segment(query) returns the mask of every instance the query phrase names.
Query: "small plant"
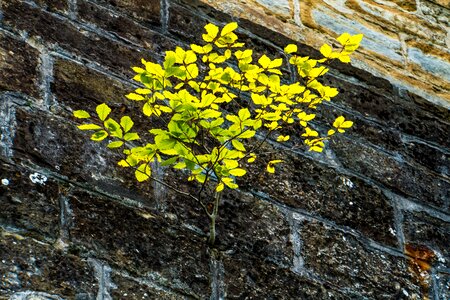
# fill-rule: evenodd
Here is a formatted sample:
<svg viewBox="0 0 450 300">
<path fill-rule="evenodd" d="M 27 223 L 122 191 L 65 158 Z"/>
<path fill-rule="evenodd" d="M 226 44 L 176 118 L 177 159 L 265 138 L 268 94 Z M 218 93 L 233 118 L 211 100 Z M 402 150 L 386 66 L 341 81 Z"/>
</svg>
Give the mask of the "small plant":
<svg viewBox="0 0 450 300">
<path fill-rule="evenodd" d="M 239 42 L 235 31 L 239 26 L 235 23 L 229 23 L 221 29 L 214 24 L 207 24 L 203 35 L 204 45 L 191 44 L 190 49 L 177 48 L 173 51 L 166 51 L 164 62 L 159 64 L 142 60 L 142 66 L 133 68 L 136 75 L 133 79 L 143 86 L 125 96 L 130 100 L 142 103 L 142 113 L 160 126 L 149 128 L 135 128 L 131 116 L 122 116 L 119 120 L 111 117 L 111 108 L 102 103 L 96 107 L 97 115 L 91 123 L 79 125 L 80 130 L 93 130 L 92 140 L 98 142 L 108 140 L 107 148 L 120 150 L 124 158 L 118 162 L 119 166 L 133 169 L 136 179 L 140 182 L 152 179 L 194 200 L 202 207 L 210 223 L 209 244 L 213 247 L 216 236 L 215 226 L 222 194 L 226 188 L 238 189 L 235 178 L 245 176 L 247 172 L 244 165 L 259 162 L 258 155 L 264 142 L 272 138 L 282 144 L 290 140 L 290 135 L 282 134 L 295 124 L 300 124 L 304 130 L 300 135 L 310 151 L 322 152 L 327 140 L 351 127 L 353 123 L 340 116 L 336 118 L 325 135 L 321 135 L 309 123 L 316 118 L 314 111 L 324 101 L 328 101 L 339 93 L 337 89 L 323 84 L 317 79 L 329 71 L 326 65 L 329 61 L 337 59 L 345 63 L 351 62 L 349 55 L 357 49 L 362 38 L 361 34 L 351 36 L 347 32 L 336 38 L 342 47 L 336 50 L 326 44 L 321 47 L 322 59 L 314 59 L 297 55 L 297 46 L 291 43 L 283 50 L 289 58 L 287 63 L 281 58 L 270 58 L 264 54 L 255 61 L 253 50 L 244 48 L 244 43 Z M 151 163 L 186 171 L 188 180 L 198 182 L 198 192 L 194 194 L 184 192 L 171 185 L 152 177 Z M 294 66 L 300 82 L 284 83 L 282 67 Z M 267 172 L 274 173 L 277 165 L 284 161 L 280 158 L 264 163 Z M 92 118 L 85 110 L 76 110 L 74 116 L 81 119 Z M 146 129 L 152 135 L 148 141 L 141 137 Z"/>
</svg>

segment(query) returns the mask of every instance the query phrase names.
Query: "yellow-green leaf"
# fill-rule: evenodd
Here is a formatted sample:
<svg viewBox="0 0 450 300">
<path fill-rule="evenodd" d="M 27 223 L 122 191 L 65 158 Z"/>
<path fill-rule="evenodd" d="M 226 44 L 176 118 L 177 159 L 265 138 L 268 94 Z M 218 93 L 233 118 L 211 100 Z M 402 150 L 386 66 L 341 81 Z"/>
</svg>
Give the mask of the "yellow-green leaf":
<svg viewBox="0 0 450 300">
<path fill-rule="evenodd" d="M 135 172 L 136 179 L 140 182 L 141 182 L 145 181 L 149 179 L 151 175 L 151 170 L 150 166 L 146 163 L 144 163 L 139 166 Z"/>
<path fill-rule="evenodd" d="M 273 161 L 269 161 L 269 163 L 268 163 L 266 168 L 267 172 L 272 173 L 276 172 L 275 171 L 275 169 L 274 165 L 280 163 L 284 161 L 282 160 L 271 160 Z"/>
<path fill-rule="evenodd" d="M 111 149 L 116 148 L 122 147 L 121 146 L 125 143 L 122 141 L 114 141 L 110 143 L 106 146 Z"/>
<path fill-rule="evenodd" d="M 335 39 L 343 46 L 349 42 L 351 37 L 349 33 L 345 33 L 341 34 L 338 38 Z"/>
<path fill-rule="evenodd" d="M 224 185 L 221 181 L 216 187 L 215 190 L 216 192 L 220 192 L 223 191 L 224 187 Z"/>
<path fill-rule="evenodd" d="M 328 44 L 324 44 L 320 49 L 321 54 L 326 58 L 328 58 L 332 52 L 332 48 Z"/>
<path fill-rule="evenodd" d="M 109 106 L 104 103 L 102 104 L 101 104 L 96 107 L 96 111 L 100 120 L 104 121 L 107 118 L 111 111 L 111 107 L 110 109 Z"/>
<path fill-rule="evenodd" d="M 235 22 L 231 22 L 224 26 L 221 32 L 221 36 L 224 36 L 238 28 L 238 24 Z"/>
<path fill-rule="evenodd" d="M 89 118 L 90 116 L 90 115 L 87 111 L 81 110 L 77 110 L 73 112 L 74 117 L 82 119 L 85 118 Z"/>
<path fill-rule="evenodd" d="M 76 126 L 81 130 L 94 130 L 101 129 L 102 127 L 98 125 L 94 124 L 84 124 Z"/>
<path fill-rule="evenodd" d="M 277 141 L 280 142 L 284 142 L 289 140 L 290 138 L 290 136 L 289 135 L 285 136 L 281 135 L 277 137 Z"/>
<path fill-rule="evenodd" d="M 146 100 L 144 99 L 146 98 L 141 95 L 134 93 L 130 93 L 125 96 L 125 97 L 131 100 L 138 101 L 139 101 Z"/>
<path fill-rule="evenodd" d="M 296 52 L 297 52 L 297 45 L 293 44 L 291 44 L 287 45 L 284 49 L 284 52 L 288 54 L 290 54 Z"/>
<path fill-rule="evenodd" d="M 101 130 L 96 132 L 91 136 L 91 140 L 96 141 L 101 141 L 105 139 L 107 136 L 108 138 L 108 134 L 105 130 Z"/>
<path fill-rule="evenodd" d="M 207 42 L 211 42 L 216 38 L 219 31 L 219 29 L 216 25 L 209 23 L 210 24 L 205 25 L 204 29 L 205 28 L 207 32 L 207 34 L 203 34 L 203 39 Z"/>
<path fill-rule="evenodd" d="M 239 151 L 245 152 L 246 150 L 243 144 L 239 141 L 235 139 L 234 138 L 231 142 L 234 148 Z"/>
<path fill-rule="evenodd" d="M 129 141 L 136 140 L 140 139 L 139 135 L 136 133 L 126 133 L 123 138 L 125 141 Z"/>
<path fill-rule="evenodd" d="M 239 168 L 235 168 L 237 169 L 233 169 L 229 171 L 230 174 L 234 176 L 241 177 L 239 176 L 243 176 L 245 175 L 247 171 L 243 169 Z"/>
<path fill-rule="evenodd" d="M 133 127 L 134 123 L 129 116 L 123 116 L 121 119 L 120 124 L 122 127 L 125 133 L 127 132 Z"/>
</svg>

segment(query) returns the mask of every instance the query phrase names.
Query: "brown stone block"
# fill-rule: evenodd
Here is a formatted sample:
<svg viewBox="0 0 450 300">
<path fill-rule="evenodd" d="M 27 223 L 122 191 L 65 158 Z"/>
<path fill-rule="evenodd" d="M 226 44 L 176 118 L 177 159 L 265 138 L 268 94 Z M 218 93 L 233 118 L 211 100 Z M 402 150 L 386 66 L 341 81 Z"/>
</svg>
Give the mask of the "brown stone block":
<svg viewBox="0 0 450 300">
<path fill-rule="evenodd" d="M 70 231 L 72 242 L 77 244 L 81 253 L 88 252 L 95 252 L 95 257 L 106 261 L 113 267 L 126 270 L 133 276 L 150 275 L 161 279 L 160 284 L 164 284 L 179 293 L 197 296 L 204 299 L 209 295 L 209 268 L 205 240 L 198 237 L 195 233 L 180 226 L 174 227 L 169 225 L 166 219 L 150 211 L 133 209 L 107 199 L 96 197 L 84 192 L 74 192 L 70 199 L 70 206 L 73 212 L 73 225 Z"/>
<path fill-rule="evenodd" d="M 301 252 L 304 262 L 304 267 L 309 271 L 317 275 L 326 282 L 331 282 L 342 289 L 353 291 L 360 298 L 366 297 L 380 299 L 420 299 L 420 288 L 414 282 L 412 276 L 408 271 L 407 262 L 405 258 L 370 249 L 352 236 L 328 227 L 321 223 L 304 221 L 299 227 L 299 235 L 302 242 Z"/>
<path fill-rule="evenodd" d="M 34 97 L 39 97 L 39 91 L 38 87 L 40 79 L 39 78 L 39 52 L 24 42 L 3 33 L 0 33 L 0 92 L 7 91 L 21 92 Z"/>
<path fill-rule="evenodd" d="M 124 96 L 133 90 L 132 86 L 101 73 L 93 70 L 81 64 L 62 59 L 56 59 L 54 65 L 54 79 L 51 85 L 51 90 L 56 98 L 57 102 L 74 110 L 81 109 L 95 111 L 95 106 L 101 103 L 106 102 L 111 105 L 119 106 L 127 100 Z"/>
<path fill-rule="evenodd" d="M 407 163 L 400 158 L 391 156 L 371 147 L 353 141 L 344 137 L 338 137 L 330 146 L 335 153 L 339 162 L 346 168 L 373 179 L 396 192 L 400 193 L 441 209 L 443 210 L 449 197 L 450 183 L 440 177 Z"/>
<path fill-rule="evenodd" d="M 299 155 L 286 153 L 281 150 L 280 154 L 271 156 L 261 156 L 259 162 L 249 168 L 249 175 L 239 182 L 241 189 L 262 195 L 266 194 L 271 198 L 292 207 L 305 210 L 313 215 L 320 216 L 331 220 L 337 224 L 352 228 L 372 239 L 387 245 L 393 246 L 397 244 L 395 236 L 390 232 L 394 227 L 394 220 L 393 209 L 388 198 L 378 189 L 355 177 L 340 174 L 335 170 Z M 270 174 L 265 171 L 265 164 L 270 160 L 281 158 L 285 161 L 281 164 L 277 165 L 275 174 Z M 263 151 L 274 151 L 274 149 L 267 147 Z"/>
<path fill-rule="evenodd" d="M 130 16 L 146 25 L 156 26 L 160 26 L 161 22 L 160 17 L 161 6 L 160 5 L 160 0 L 94 0 L 93 2 L 100 3 L 98 4 L 107 5 L 111 9 L 113 9 Z"/>
<path fill-rule="evenodd" d="M 16 234 L 4 231 L 0 231 L 0 279 L 0 298 L 4 296 L 12 296 L 15 292 L 26 291 L 41 291 L 51 294 L 70 299 L 86 299 L 82 297 L 94 298 L 97 292 L 97 284 L 90 267 L 86 261 L 70 254 L 65 254 L 55 249 L 50 245 L 36 241 L 30 238 L 25 238 Z"/>
<path fill-rule="evenodd" d="M 425 245 L 440 253 L 437 257 L 440 263 L 445 263 L 448 265 L 450 258 L 450 250 L 448 246 L 450 239 L 450 218 L 447 217 L 447 221 L 441 219 L 430 215 L 424 212 L 405 212 L 403 223 L 403 231 L 405 238 L 405 242 L 409 244 L 419 245 Z"/>
<path fill-rule="evenodd" d="M 0 223 L 5 226 L 9 226 L 23 230 L 30 236 L 54 240 L 58 237 L 59 229 L 59 217 L 60 209 L 59 207 L 60 187 L 55 181 L 33 171 L 22 167 L 5 163 L 0 160 L 0 180 L 7 180 L 7 185 L 0 183 L 0 205 L 2 208 L 0 211 Z"/>
<path fill-rule="evenodd" d="M 69 9 L 68 0 L 36 0 L 35 2 L 39 5 L 43 7 L 45 9 L 52 12 L 58 12 L 67 13 L 68 9 Z"/>
<path fill-rule="evenodd" d="M 57 50 L 59 47 L 73 53 L 97 62 L 107 67 L 116 73 L 128 76 L 132 76 L 131 66 L 136 65 L 144 55 L 147 60 L 149 53 L 144 54 L 137 49 L 128 47 L 122 44 L 100 36 L 90 31 L 81 30 L 71 23 L 66 19 L 58 18 L 44 11 L 17 0 L 12 0 L 2 4 L 3 14 L 3 25 L 15 31 L 26 31 L 30 37 L 39 38 L 43 40 L 50 48 Z"/>
<path fill-rule="evenodd" d="M 126 40 L 137 44 L 148 49 L 154 53 L 163 55 L 164 51 L 174 49 L 179 43 L 164 36 L 130 19 L 119 14 L 113 14 L 111 11 L 104 8 L 89 1 L 80 1 L 78 4 L 78 16 L 85 22 L 89 22 Z"/>
</svg>

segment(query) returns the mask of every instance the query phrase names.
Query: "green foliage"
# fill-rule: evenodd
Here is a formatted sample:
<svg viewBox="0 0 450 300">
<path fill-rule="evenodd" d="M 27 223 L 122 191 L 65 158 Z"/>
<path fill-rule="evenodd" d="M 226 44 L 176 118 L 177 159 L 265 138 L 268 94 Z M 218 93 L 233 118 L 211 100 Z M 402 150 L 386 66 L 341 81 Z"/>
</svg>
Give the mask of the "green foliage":
<svg viewBox="0 0 450 300">
<path fill-rule="evenodd" d="M 254 58 L 253 49 L 244 49 L 244 43 L 240 43 L 236 34 L 237 23 L 229 23 L 221 29 L 214 24 L 207 24 L 203 35 L 204 45 L 192 44 L 188 50 L 178 47 L 172 51 L 166 51 L 163 63 L 159 64 L 142 60 L 142 66 L 132 68 L 136 74 L 133 79 L 142 86 L 125 96 L 140 105 L 143 114 L 160 126 L 149 128 L 150 140 L 143 140 L 136 132 L 130 132 L 134 124 L 130 116 L 123 116 L 119 122 L 110 117 L 111 109 L 105 103 L 96 107 L 97 117 L 94 123 L 79 125 L 80 130 L 95 130 L 91 140 L 102 141 L 109 137 L 108 149 L 120 149 L 124 156 L 118 166 L 134 168 L 136 180 L 141 182 L 152 178 L 150 162 L 157 161 L 160 165 L 188 171 L 188 180 L 195 180 L 201 185 L 200 194 L 208 186 L 218 194 L 226 187 L 232 189 L 239 188 L 234 178 L 246 175 L 245 165 L 258 162 L 258 153 L 264 141 L 275 135 L 278 143 L 286 143 L 291 137 L 282 133 L 297 123 L 305 130 L 301 135 L 310 151 L 323 152 L 324 142 L 337 132 L 342 133 L 353 125 L 341 115 L 333 123 L 326 135 L 321 135 L 309 125 L 317 115 L 313 112 L 325 101 L 329 101 L 338 94 L 337 89 L 323 84 L 318 79 L 328 72 L 327 64 L 332 60 L 337 59 L 345 63 L 350 62 L 350 54 L 357 49 L 362 38 L 361 34 L 353 36 L 345 33 L 336 39 L 342 47 L 336 50 L 326 44 L 319 49 L 324 58 L 314 59 L 297 55 L 298 47 L 292 44 L 284 49 L 289 61 L 279 58 L 271 58 L 264 54 L 258 58 Z M 300 78 L 299 82 L 289 83 L 283 78 L 283 68 L 288 68 L 288 64 L 293 65 Z M 278 159 L 267 162 L 265 170 L 274 174 L 276 166 L 283 160 Z M 196 199 L 204 208 L 210 218 L 217 215 L 209 210 L 199 195 Z M 91 117 L 86 111 L 74 111 L 74 117 L 86 119 Z"/>
</svg>

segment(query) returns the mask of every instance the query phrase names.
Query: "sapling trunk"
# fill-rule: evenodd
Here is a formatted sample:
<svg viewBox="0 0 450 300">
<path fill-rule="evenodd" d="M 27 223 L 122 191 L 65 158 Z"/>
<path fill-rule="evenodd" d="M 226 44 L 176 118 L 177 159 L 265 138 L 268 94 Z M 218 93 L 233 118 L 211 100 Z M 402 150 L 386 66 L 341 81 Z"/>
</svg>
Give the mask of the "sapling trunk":
<svg viewBox="0 0 450 300">
<path fill-rule="evenodd" d="M 208 242 L 209 246 L 213 247 L 215 242 L 216 236 L 216 219 L 218 215 L 218 207 L 219 207 L 222 194 L 221 192 L 216 192 L 214 196 L 214 198 L 213 209 L 211 213 L 207 213 L 210 220 L 210 232 Z"/>
</svg>

